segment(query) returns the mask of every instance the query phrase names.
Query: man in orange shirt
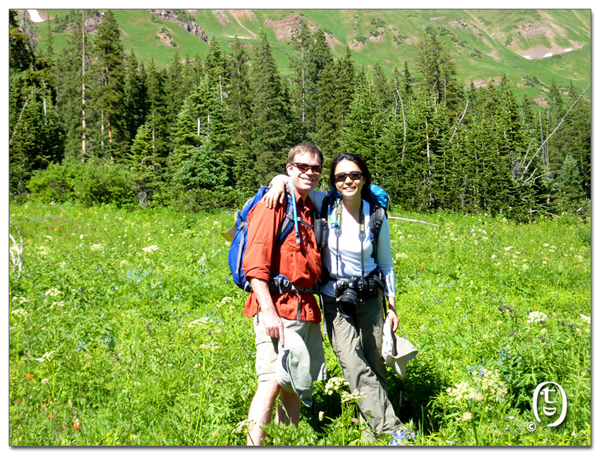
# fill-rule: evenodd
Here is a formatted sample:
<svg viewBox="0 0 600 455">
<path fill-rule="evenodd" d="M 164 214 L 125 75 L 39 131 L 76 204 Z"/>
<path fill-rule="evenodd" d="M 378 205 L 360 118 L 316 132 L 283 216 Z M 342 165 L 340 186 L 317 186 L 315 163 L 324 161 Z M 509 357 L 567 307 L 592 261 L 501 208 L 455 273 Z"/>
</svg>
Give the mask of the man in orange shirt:
<svg viewBox="0 0 600 455">
<path fill-rule="evenodd" d="M 245 316 L 254 318 L 254 327 L 256 335 L 256 368 L 258 376 L 258 386 L 248 413 L 249 427 L 247 445 L 261 445 L 265 434 L 263 426 L 271 421 L 272 409 L 279 394 L 282 406 L 277 406 L 276 423 L 292 423 L 297 426 L 299 422 L 300 400 L 297 394 L 282 389 L 276 378 L 275 367 L 280 344 L 285 346 L 284 330 L 293 330 L 301 336 L 310 354 L 310 370 L 313 381 L 325 379 L 326 370 L 320 326 L 321 313 L 313 291 L 321 273 L 321 260 L 314 232 L 314 204 L 308 196 L 318 183 L 321 176 L 323 157 L 322 151 L 314 144 L 304 143 L 291 148 L 286 167 L 294 193 L 298 218 L 298 232 L 293 231 L 277 245 L 275 241 L 278 231 L 286 215 L 286 208 L 280 204 L 272 209 L 259 202 L 248 215 L 248 239 L 243 264 L 244 273 L 252 287 L 244 309 Z M 293 288 L 283 292 L 270 287 L 271 277 L 278 274 L 283 275 L 293 284 Z"/>
</svg>

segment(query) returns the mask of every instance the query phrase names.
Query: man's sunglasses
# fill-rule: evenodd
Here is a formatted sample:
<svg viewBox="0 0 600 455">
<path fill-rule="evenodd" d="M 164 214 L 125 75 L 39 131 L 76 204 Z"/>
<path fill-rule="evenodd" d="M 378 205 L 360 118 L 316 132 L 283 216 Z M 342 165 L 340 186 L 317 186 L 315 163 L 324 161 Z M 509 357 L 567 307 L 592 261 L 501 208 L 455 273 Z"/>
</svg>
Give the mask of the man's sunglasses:
<svg viewBox="0 0 600 455">
<path fill-rule="evenodd" d="M 319 174 L 322 172 L 322 165 L 310 165 L 303 163 L 289 163 L 292 165 L 298 168 L 301 172 L 306 173 L 310 168 L 314 174 Z"/>
<path fill-rule="evenodd" d="M 349 173 L 342 173 L 335 175 L 335 182 L 338 183 L 344 183 L 349 176 L 353 182 L 354 180 L 355 182 L 360 181 L 363 175 L 362 172 L 351 172 Z"/>
</svg>

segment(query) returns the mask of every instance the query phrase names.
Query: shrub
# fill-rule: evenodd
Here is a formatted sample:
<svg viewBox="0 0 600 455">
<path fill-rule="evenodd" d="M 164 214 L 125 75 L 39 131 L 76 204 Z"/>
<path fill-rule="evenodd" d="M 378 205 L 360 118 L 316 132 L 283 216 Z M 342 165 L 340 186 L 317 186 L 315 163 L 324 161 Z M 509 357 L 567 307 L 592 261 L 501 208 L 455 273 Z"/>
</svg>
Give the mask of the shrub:
<svg viewBox="0 0 600 455">
<path fill-rule="evenodd" d="M 84 163 L 74 160 L 66 160 L 60 164 L 51 164 L 47 169 L 35 172 L 27 186 L 33 200 L 50 203 L 57 203 L 69 201 L 79 201 L 88 206 L 96 204 L 113 204 L 119 206 L 133 205 L 137 203 L 137 198 L 133 182 L 135 177 L 124 165 L 111 162 L 106 159 L 93 158 Z"/>
</svg>

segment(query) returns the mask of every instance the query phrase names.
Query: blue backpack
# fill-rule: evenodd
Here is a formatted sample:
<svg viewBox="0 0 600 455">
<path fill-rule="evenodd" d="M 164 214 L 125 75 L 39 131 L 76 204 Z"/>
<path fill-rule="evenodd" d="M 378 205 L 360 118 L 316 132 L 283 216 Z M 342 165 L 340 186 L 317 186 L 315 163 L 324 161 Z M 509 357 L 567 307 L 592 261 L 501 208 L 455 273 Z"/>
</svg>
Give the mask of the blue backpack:
<svg viewBox="0 0 600 455">
<path fill-rule="evenodd" d="M 269 188 L 263 185 L 258 191 L 255 196 L 247 201 L 241 211 L 237 211 L 235 218 L 236 230 L 230 248 L 228 256 L 229 267 L 235 284 L 243 290 L 249 292 L 251 288 L 250 284 L 247 280 L 243 268 L 243 259 L 247 244 L 248 232 L 248 214 L 255 205 L 262 200 Z M 286 216 L 276 236 L 275 245 L 281 243 L 294 229 L 296 233 L 296 242 L 300 244 L 300 237 L 298 229 L 298 221 L 295 198 L 292 196 L 293 192 L 290 186 L 290 191 L 286 191 Z"/>
</svg>

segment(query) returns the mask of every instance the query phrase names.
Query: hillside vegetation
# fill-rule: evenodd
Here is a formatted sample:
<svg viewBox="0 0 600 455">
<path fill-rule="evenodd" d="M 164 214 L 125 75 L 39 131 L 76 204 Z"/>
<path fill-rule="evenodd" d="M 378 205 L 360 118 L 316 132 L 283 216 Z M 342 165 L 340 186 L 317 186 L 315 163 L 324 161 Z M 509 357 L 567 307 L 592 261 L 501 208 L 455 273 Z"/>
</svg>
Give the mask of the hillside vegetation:
<svg viewBox="0 0 600 455">
<path fill-rule="evenodd" d="M 123 44 L 128 54 L 133 49 L 140 59 L 147 62 L 152 58 L 160 65 L 169 65 L 176 51 L 181 55 L 205 57 L 209 51 L 209 39 L 215 37 L 226 47 L 231 46 L 236 35 L 250 48 L 255 44 L 261 31 L 266 32 L 282 75 L 291 74 L 289 55 L 292 51 L 290 44 L 292 29 L 304 18 L 313 29 L 324 28 L 334 55 L 344 55 L 348 46 L 356 63 L 371 68 L 379 62 L 387 76 L 407 61 L 410 68 L 418 50 L 417 45 L 425 33 L 435 33 L 443 43 L 449 46 L 456 61 L 458 78 L 469 84 L 472 80 L 477 87 L 491 82 L 498 83 L 505 73 L 516 83 L 518 96 L 524 94 L 539 103 L 544 102 L 540 95 L 553 80 L 566 91 L 571 80 L 577 89 L 582 90 L 591 81 L 591 10 L 459 10 L 446 10 L 114 10 L 115 15 L 121 28 Z M 66 45 L 65 30 L 60 27 L 61 21 L 71 10 L 39 10 L 41 17 L 50 19 L 57 50 Z M 47 36 L 45 24 L 37 24 L 40 46 L 44 45 Z M 204 31 L 203 35 L 197 35 L 197 27 Z"/>
</svg>

